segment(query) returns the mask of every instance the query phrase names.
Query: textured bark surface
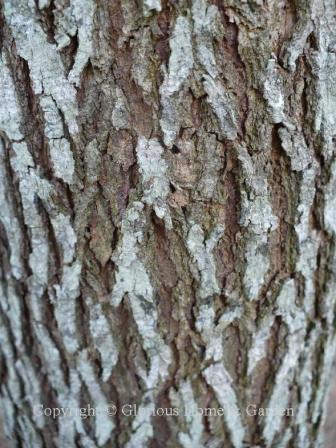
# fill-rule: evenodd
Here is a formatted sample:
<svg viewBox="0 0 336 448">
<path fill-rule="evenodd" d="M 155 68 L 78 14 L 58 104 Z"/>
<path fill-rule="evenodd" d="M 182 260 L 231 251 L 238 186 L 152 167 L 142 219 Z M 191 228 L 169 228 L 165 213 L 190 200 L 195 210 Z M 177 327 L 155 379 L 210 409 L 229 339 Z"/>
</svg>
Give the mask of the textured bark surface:
<svg viewBox="0 0 336 448">
<path fill-rule="evenodd" d="M 0 118 L 1 394 L 4 425 L 10 446 L 37 447 L 249 447 L 323 447 L 321 430 L 325 397 L 335 346 L 334 316 L 335 302 L 336 163 L 335 158 L 336 110 L 336 6 L 334 0 L 1 0 Z M 75 409 L 88 404 L 96 408 L 117 405 L 117 415 L 83 419 L 74 414 L 54 419 L 36 411 L 36 406 Z M 155 415 L 158 408 L 192 409 L 223 408 L 222 415 Z M 257 408 L 293 408 L 294 416 L 250 416 L 245 409 L 250 403 Z M 137 416 L 122 416 L 122 405 L 136 403 Z"/>
</svg>

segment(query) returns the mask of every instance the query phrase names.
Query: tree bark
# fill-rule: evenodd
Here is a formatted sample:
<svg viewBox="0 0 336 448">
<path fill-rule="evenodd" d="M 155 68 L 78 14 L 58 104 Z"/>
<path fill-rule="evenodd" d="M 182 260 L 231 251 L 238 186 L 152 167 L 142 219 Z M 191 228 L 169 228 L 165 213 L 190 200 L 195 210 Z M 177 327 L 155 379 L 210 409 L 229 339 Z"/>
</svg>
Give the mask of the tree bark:
<svg viewBox="0 0 336 448">
<path fill-rule="evenodd" d="M 37 447 L 284 447 L 323 447 L 324 404 L 335 347 L 334 319 L 336 278 L 335 253 L 336 211 L 336 5 L 334 0 L 34 0 L 2 0 L 1 5 L 0 114 L 1 393 L 4 425 L 10 446 Z M 97 415 L 83 418 L 89 406 Z"/>
</svg>

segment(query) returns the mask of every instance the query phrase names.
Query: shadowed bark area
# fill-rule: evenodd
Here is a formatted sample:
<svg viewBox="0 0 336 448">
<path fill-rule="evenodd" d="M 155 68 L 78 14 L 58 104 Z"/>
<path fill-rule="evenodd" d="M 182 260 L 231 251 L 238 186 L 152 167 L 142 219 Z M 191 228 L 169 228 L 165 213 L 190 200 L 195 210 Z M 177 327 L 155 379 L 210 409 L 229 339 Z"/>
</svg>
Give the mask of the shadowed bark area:
<svg viewBox="0 0 336 448">
<path fill-rule="evenodd" d="M 335 348 L 334 322 L 336 277 L 335 252 L 336 212 L 336 5 L 334 0 L 169 0 L 2 0 L 0 22 L 0 284 L 1 398 L 5 431 L 10 447 L 169 447 L 173 448 L 322 447 L 325 399 Z M 94 417 L 77 414 L 89 406 L 101 412 Z M 49 415 L 49 407 L 62 413 L 56 419 Z"/>
</svg>

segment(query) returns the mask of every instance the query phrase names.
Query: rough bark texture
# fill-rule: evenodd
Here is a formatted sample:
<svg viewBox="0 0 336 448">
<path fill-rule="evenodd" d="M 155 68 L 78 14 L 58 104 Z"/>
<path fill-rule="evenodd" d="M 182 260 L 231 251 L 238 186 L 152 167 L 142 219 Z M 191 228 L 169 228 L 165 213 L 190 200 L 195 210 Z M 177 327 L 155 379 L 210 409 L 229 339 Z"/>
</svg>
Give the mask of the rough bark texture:
<svg viewBox="0 0 336 448">
<path fill-rule="evenodd" d="M 12 446 L 35 447 L 250 447 L 320 447 L 324 402 L 335 345 L 334 317 L 335 303 L 336 162 L 335 158 L 336 110 L 336 10 L 335 0 L 5 0 L 1 1 L 0 129 L 1 383 L 1 395 L 6 433 Z M 54 419 L 36 412 L 37 404 L 49 408 L 77 408 L 88 404 L 99 409 L 115 403 L 117 415 L 83 419 L 75 415 Z M 155 416 L 157 408 L 224 408 L 223 415 Z M 249 416 L 245 408 L 250 404 L 263 408 L 294 408 L 294 416 Z M 138 405 L 138 415 L 126 417 L 119 411 L 127 402 Z"/>
</svg>

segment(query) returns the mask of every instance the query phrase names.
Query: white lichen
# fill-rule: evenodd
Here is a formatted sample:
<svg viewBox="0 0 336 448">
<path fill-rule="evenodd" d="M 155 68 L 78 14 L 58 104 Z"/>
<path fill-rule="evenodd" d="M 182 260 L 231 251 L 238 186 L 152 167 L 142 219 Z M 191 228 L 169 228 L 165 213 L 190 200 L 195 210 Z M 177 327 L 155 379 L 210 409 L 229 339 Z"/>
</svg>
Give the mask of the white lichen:
<svg viewBox="0 0 336 448">
<path fill-rule="evenodd" d="M 42 288 L 47 286 L 48 282 L 48 256 L 49 250 L 48 241 L 48 237 L 36 204 L 35 198 L 40 192 L 42 196 L 48 192 L 44 188 L 44 184 L 34 174 L 29 172 L 27 167 L 26 173 L 22 173 L 19 186 L 24 214 L 25 223 L 31 231 L 31 245 L 32 249 L 29 258 L 29 264 L 33 274 L 31 288 L 40 294 Z M 23 143 L 15 146 L 16 156 L 13 161 L 13 168 L 17 167 L 25 160 L 21 158 L 20 151 L 26 149 Z"/>
<path fill-rule="evenodd" d="M 154 11 L 160 12 L 162 8 L 161 4 L 161 0 L 144 0 L 143 3 L 144 16 L 149 16 L 151 12 L 151 11 L 156 10 Z"/>
<path fill-rule="evenodd" d="M 38 0 L 38 3 L 39 9 L 43 9 L 49 7 L 49 6 L 51 2 L 51 0 Z"/>
<path fill-rule="evenodd" d="M 169 96 L 178 91 L 187 79 L 192 69 L 194 61 L 193 57 L 191 37 L 191 28 L 190 23 L 187 17 L 181 16 L 177 18 L 174 28 L 172 36 L 169 41 L 169 44 L 171 52 L 169 60 L 168 72 L 160 89 L 162 95 Z"/>
<path fill-rule="evenodd" d="M 12 335 L 13 333 L 16 349 L 19 351 L 23 350 L 24 346 L 23 341 L 23 330 L 21 325 L 18 325 L 18 322 L 21 322 L 22 314 L 22 301 L 20 297 L 15 290 L 14 284 L 12 280 L 8 277 L 6 288 L 2 285 L 0 285 L 0 304 L 1 310 L 7 317 L 9 321 L 11 329 Z"/>
<path fill-rule="evenodd" d="M 118 269 L 116 273 L 116 282 L 113 289 L 111 298 L 113 306 L 118 306 L 126 292 L 133 292 L 137 295 L 142 297 L 146 300 L 150 300 L 153 294 L 153 290 L 144 265 L 138 257 L 138 243 L 143 240 L 142 229 L 144 225 L 142 213 L 144 207 L 141 202 L 134 202 L 130 208 L 126 211 L 122 226 L 122 230 L 123 236 L 122 243 L 113 257 L 114 262 L 118 264 Z"/>
<path fill-rule="evenodd" d="M 154 434 L 153 428 L 151 422 L 151 417 L 155 410 L 154 396 L 153 391 L 149 391 L 144 394 L 142 401 L 139 407 L 137 414 L 134 419 L 132 423 L 132 433 L 129 440 L 126 444 L 126 448 L 136 448 L 146 446 Z"/>
<path fill-rule="evenodd" d="M 38 95 L 44 94 L 49 95 L 53 98 L 57 106 L 62 112 L 71 134 L 76 134 L 78 130 L 76 119 L 78 114 L 76 98 L 76 90 L 66 78 L 61 58 L 57 51 L 56 46 L 48 42 L 47 37 L 37 20 L 35 14 L 28 1 L 18 3 L 14 3 L 10 0 L 6 0 L 4 4 L 4 12 L 6 21 L 10 28 L 15 41 L 17 50 L 20 56 L 28 62 L 31 80 L 35 94 Z"/>
<path fill-rule="evenodd" d="M 44 119 L 45 124 L 44 129 L 45 134 L 48 139 L 58 139 L 64 137 L 64 132 L 62 119 L 56 104 L 51 95 L 41 95 L 40 100 L 40 105 L 43 113 Z"/>
<path fill-rule="evenodd" d="M 77 86 L 80 84 L 80 80 L 81 74 L 87 63 L 94 53 L 93 37 L 94 27 L 94 17 L 96 6 L 95 2 L 91 0 L 71 0 L 70 4 L 71 16 L 75 18 L 78 36 L 78 48 L 75 57 L 74 63 L 68 77 L 69 81 Z"/>
<path fill-rule="evenodd" d="M 75 254 L 75 247 L 77 239 L 76 235 L 71 224 L 70 217 L 61 213 L 59 213 L 50 219 L 51 220 L 57 241 L 59 245 L 62 249 L 63 255 L 63 261 L 67 264 L 72 262 L 74 258 Z"/>
<path fill-rule="evenodd" d="M 64 138 L 59 139 L 54 139 L 49 141 L 50 147 L 50 154 L 54 172 L 55 176 L 63 180 L 67 183 L 72 183 L 75 168 L 73 155 L 68 140 Z"/>
<path fill-rule="evenodd" d="M 333 334 L 334 329 L 330 326 L 328 327 L 329 334 L 325 343 L 321 370 L 318 384 L 315 398 L 312 411 L 312 423 L 317 424 L 322 414 L 322 421 L 321 426 L 323 429 L 323 421 L 327 414 L 327 407 L 328 391 L 332 383 L 331 381 L 334 364 L 336 349 L 336 340 L 334 332 Z M 322 438 L 323 434 L 318 435 Z M 320 429 L 320 433 L 322 432 Z"/>
<path fill-rule="evenodd" d="M 93 303 L 92 298 L 87 298 L 87 302 L 89 307 L 90 319 L 89 324 L 90 330 L 95 348 L 97 349 L 100 355 L 102 363 L 102 378 L 104 382 L 108 381 L 111 375 L 113 367 L 115 366 L 118 360 L 118 353 L 119 351 L 116 343 L 111 331 L 108 321 L 104 315 L 103 309 L 99 303 Z"/>
<path fill-rule="evenodd" d="M 107 443 L 115 426 L 108 412 L 109 408 L 109 404 L 98 382 L 93 369 L 88 359 L 88 354 L 86 350 L 84 350 L 78 353 L 77 362 L 77 369 L 80 376 L 88 391 L 96 409 L 97 409 L 99 413 L 95 420 L 95 436 L 97 440 L 98 446 L 102 446 Z"/>
<path fill-rule="evenodd" d="M 268 316 L 262 320 L 256 332 L 253 336 L 253 342 L 248 354 L 248 374 L 250 375 L 256 367 L 261 360 L 265 358 L 266 354 L 266 345 L 271 335 L 271 329 L 274 322 L 274 316 Z"/>
<path fill-rule="evenodd" d="M 212 387 L 221 406 L 225 411 L 224 416 L 226 423 L 231 435 L 231 439 L 232 443 L 235 448 L 242 448 L 245 432 L 240 416 L 240 412 L 235 391 L 233 385 L 233 380 L 232 379 L 221 363 L 216 363 L 204 370 L 204 376 L 208 384 Z"/>
<path fill-rule="evenodd" d="M 326 227 L 328 231 L 334 234 L 336 233 L 336 161 L 333 161 L 330 168 L 330 179 L 326 187 L 325 194 L 324 220 Z"/>
<path fill-rule="evenodd" d="M 41 388 L 37 373 L 34 369 L 31 360 L 24 354 L 15 363 L 15 368 L 18 372 L 20 376 L 24 386 L 24 401 L 29 403 L 32 410 L 35 405 L 41 401 Z M 33 419 L 38 429 L 39 428 L 43 428 L 45 423 L 45 419 L 43 414 L 41 415 L 33 413 Z"/>
<path fill-rule="evenodd" d="M 316 170 L 313 168 L 304 170 L 300 190 L 300 200 L 297 212 L 295 228 L 299 243 L 299 256 L 297 262 L 297 270 L 302 273 L 305 279 L 305 299 L 304 303 L 306 312 L 314 314 L 315 292 L 315 284 L 314 273 L 317 267 L 317 258 L 320 241 L 319 233 L 315 229 L 311 228 L 311 214 L 315 196 L 315 188 Z"/>
<path fill-rule="evenodd" d="M 284 99 L 282 91 L 282 83 L 281 78 L 278 74 L 276 65 L 278 61 L 274 58 L 270 58 L 267 64 L 264 84 L 264 88 L 263 95 L 267 102 L 272 120 L 273 123 L 279 123 L 283 121 L 284 117 Z"/>
<path fill-rule="evenodd" d="M 188 379 L 181 382 L 177 391 L 173 388 L 170 389 L 169 396 L 172 403 L 179 411 L 184 413 L 184 419 L 188 432 L 179 432 L 179 441 L 183 448 L 201 448 L 204 446 L 203 439 L 203 435 L 204 427 L 201 414 L 199 411 L 190 380 Z"/>
</svg>

